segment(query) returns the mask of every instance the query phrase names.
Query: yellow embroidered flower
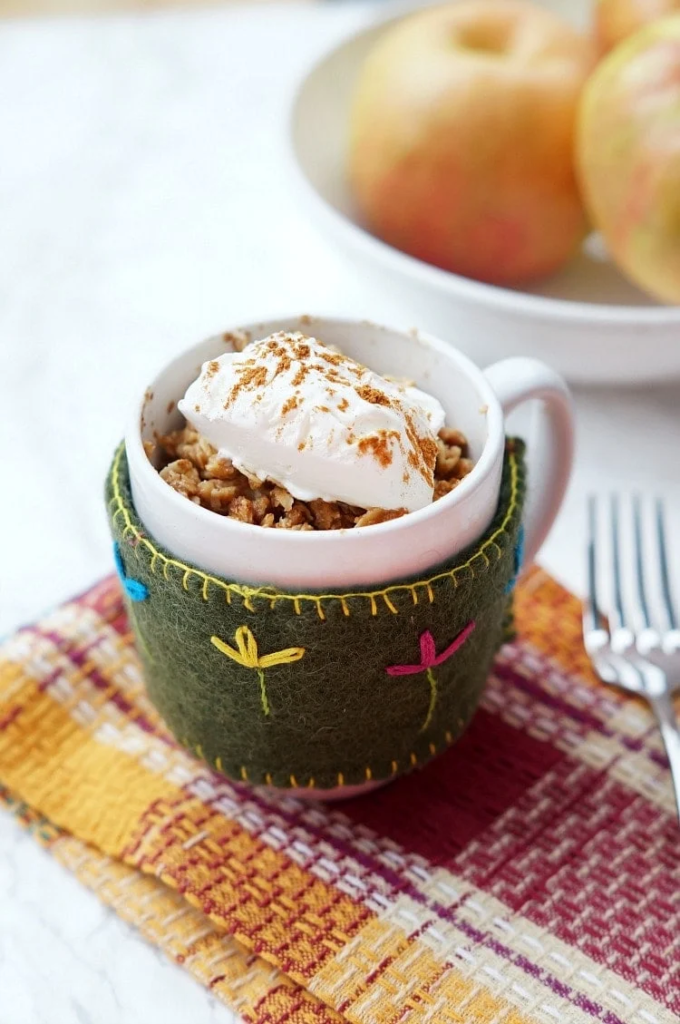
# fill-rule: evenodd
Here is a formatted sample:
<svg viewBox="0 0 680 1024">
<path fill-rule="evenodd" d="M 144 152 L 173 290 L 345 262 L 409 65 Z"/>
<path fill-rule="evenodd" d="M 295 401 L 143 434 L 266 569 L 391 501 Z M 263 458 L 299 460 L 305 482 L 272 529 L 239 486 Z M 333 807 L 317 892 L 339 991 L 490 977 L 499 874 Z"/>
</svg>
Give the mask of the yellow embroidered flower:
<svg viewBox="0 0 680 1024">
<path fill-rule="evenodd" d="M 219 651 L 238 664 L 244 667 L 256 670 L 260 683 L 262 706 L 265 715 L 269 715 L 270 711 L 265 685 L 264 670 L 277 665 L 293 663 L 301 659 L 305 653 L 305 649 L 297 647 L 282 650 L 261 656 L 259 654 L 257 642 L 251 630 L 246 626 L 242 626 L 237 629 L 235 637 L 236 648 L 232 647 L 215 635 L 211 636 L 211 642 Z"/>
</svg>

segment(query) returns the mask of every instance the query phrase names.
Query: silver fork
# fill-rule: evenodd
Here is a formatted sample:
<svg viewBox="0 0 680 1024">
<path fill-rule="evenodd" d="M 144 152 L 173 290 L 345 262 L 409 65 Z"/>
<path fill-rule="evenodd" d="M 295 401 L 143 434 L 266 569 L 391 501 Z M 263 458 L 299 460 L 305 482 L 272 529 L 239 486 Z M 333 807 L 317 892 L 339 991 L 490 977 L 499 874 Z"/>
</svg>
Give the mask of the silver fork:
<svg viewBox="0 0 680 1024">
<path fill-rule="evenodd" d="M 677 810 L 680 820 L 680 732 L 672 701 L 672 691 L 680 685 L 680 629 L 671 587 L 663 505 L 660 499 L 655 502 L 653 520 L 654 562 L 648 561 L 646 555 L 644 510 L 639 496 L 632 499 L 629 516 L 632 526 L 632 564 L 627 588 L 622 557 L 622 500 L 616 494 L 609 499 L 606 509 L 602 498 L 590 497 L 588 505 L 588 596 L 584 603 L 583 626 L 585 646 L 597 673 L 604 681 L 647 699 L 656 717 L 669 761 Z M 605 563 L 609 565 L 607 587 L 602 587 L 601 570 Z M 602 591 L 607 589 L 610 601 L 606 610 L 602 602 Z"/>
</svg>

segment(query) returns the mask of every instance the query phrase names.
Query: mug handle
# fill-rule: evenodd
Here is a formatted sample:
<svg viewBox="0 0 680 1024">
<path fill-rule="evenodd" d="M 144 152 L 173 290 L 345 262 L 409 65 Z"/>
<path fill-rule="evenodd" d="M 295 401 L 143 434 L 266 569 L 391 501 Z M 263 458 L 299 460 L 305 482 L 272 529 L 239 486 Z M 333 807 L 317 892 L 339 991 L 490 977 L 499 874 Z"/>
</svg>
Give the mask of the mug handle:
<svg viewBox="0 0 680 1024">
<path fill-rule="evenodd" d="M 536 400 L 530 435 L 527 441 L 527 495 L 524 514 L 525 537 L 523 563 L 527 567 L 532 563 L 552 526 L 562 503 L 571 473 L 574 451 L 574 415 L 572 398 L 566 383 L 560 375 L 541 361 L 529 358 L 508 358 L 487 368 L 484 373 L 495 393 L 506 417 L 517 407 L 527 401 Z"/>
</svg>

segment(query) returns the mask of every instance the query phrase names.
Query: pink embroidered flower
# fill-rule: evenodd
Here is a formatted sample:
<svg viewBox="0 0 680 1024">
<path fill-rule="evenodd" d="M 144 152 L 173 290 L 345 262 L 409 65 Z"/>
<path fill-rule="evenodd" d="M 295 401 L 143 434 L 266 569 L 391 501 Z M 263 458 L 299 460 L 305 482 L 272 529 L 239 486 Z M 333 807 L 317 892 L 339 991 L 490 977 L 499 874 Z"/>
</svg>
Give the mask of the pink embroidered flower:
<svg viewBox="0 0 680 1024">
<path fill-rule="evenodd" d="M 437 655 L 435 641 L 429 630 L 422 633 L 419 640 L 421 660 L 419 664 L 392 665 L 386 668 L 386 672 L 391 676 L 402 676 L 426 672 L 427 679 L 430 687 L 430 702 L 425 720 L 419 732 L 425 731 L 431 722 L 437 700 L 437 682 L 433 669 L 444 663 L 463 645 L 475 628 L 476 623 L 472 621 L 462 630 L 454 640 L 441 654 Z"/>
<path fill-rule="evenodd" d="M 398 665 L 390 666 L 386 670 L 389 675 L 396 676 L 415 674 L 440 665 L 447 661 L 466 641 L 475 628 L 476 623 L 472 620 L 458 635 L 454 640 L 440 655 L 436 654 L 435 640 L 429 630 L 420 635 L 420 644 L 421 662 L 417 664 Z"/>
</svg>

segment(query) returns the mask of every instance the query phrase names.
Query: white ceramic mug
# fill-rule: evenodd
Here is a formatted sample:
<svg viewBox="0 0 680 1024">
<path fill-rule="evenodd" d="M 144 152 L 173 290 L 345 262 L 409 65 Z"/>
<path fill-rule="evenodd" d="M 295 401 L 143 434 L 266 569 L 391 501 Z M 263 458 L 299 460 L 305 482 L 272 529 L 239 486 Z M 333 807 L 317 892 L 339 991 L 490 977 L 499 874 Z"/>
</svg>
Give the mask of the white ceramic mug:
<svg viewBox="0 0 680 1024">
<path fill-rule="evenodd" d="M 152 537 L 177 557 L 232 580 L 291 588 L 331 588 L 373 584 L 416 575 L 462 551 L 488 529 L 497 507 L 504 453 L 505 416 L 525 400 L 539 399 L 540 405 L 528 446 L 528 494 L 525 510 L 525 565 L 534 559 L 558 512 L 568 482 L 573 456 L 573 411 L 565 380 L 547 366 L 533 359 L 511 358 L 482 371 L 451 345 L 429 335 L 390 329 L 367 322 L 304 316 L 285 318 L 238 327 L 198 344 L 163 368 L 134 408 L 125 438 L 134 507 Z M 205 361 L 230 349 L 233 333 L 246 331 L 255 340 L 280 330 L 310 333 L 378 372 L 413 379 L 420 388 L 434 395 L 444 407 L 448 424 L 466 433 L 475 467 L 454 491 L 427 507 L 385 524 L 345 531 L 303 532 L 264 529 L 221 516 L 188 501 L 165 483 L 145 454 L 143 443 L 180 425 L 176 404 Z"/>
</svg>

